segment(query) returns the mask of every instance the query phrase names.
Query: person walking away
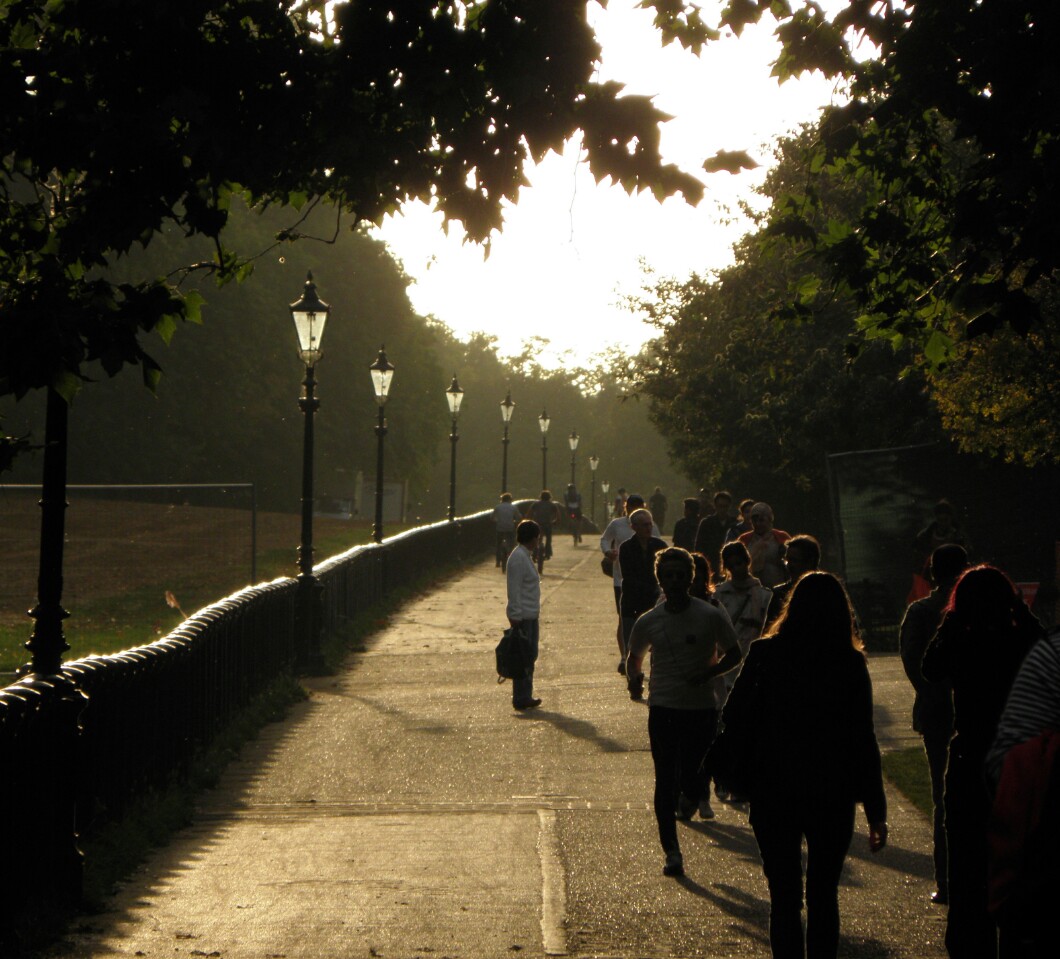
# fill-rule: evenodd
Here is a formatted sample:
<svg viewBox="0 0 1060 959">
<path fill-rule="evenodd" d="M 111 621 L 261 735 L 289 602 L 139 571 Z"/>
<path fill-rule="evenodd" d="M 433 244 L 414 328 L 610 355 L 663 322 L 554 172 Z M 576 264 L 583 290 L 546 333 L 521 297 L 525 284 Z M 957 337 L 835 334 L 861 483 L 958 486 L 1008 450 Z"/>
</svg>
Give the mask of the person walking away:
<svg viewBox="0 0 1060 959">
<path fill-rule="evenodd" d="M 564 499 L 567 517 L 571 524 L 574 543 L 579 545 L 581 538 L 582 496 L 577 490 L 575 484 L 571 483 L 567 487 Z"/>
<path fill-rule="evenodd" d="M 623 514 L 611 520 L 600 537 L 600 551 L 611 559 L 613 566 L 612 576 L 616 611 L 618 618 L 616 628 L 616 638 L 620 654 L 618 672 L 623 675 L 625 671 L 626 646 L 623 633 L 620 602 L 623 577 L 619 556 L 619 547 L 634 535 L 628 514 Z M 629 513 L 644 507 L 644 500 L 641 495 L 634 493 L 622 499 Z M 652 535 L 657 537 L 661 535 L 657 527 L 652 529 Z"/>
<path fill-rule="evenodd" d="M 700 520 L 695 536 L 694 551 L 702 553 L 708 558 L 713 566 L 719 563 L 720 550 L 728 531 L 733 526 L 732 505 L 732 495 L 727 491 L 718 491 L 713 494 L 712 504 L 714 510 Z"/>
<path fill-rule="evenodd" d="M 620 609 L 623 633 L 623 656 L 628 650 L 629 640 L 633 625 L 637 617 L 654 607 L 659 597 L 659 587 L 655 574 L 655 555 L 668 545 L 653 533 L 656 528 L 650 510 L 639 508 L 630 513 L 629 520 L 634 535 L 621 544 L 619 551 L 619 561 L 622 571 L 622 585 L 620 599 Z"/>
<path fill-rule="evenodd" d="M 785 545 L 785 554 L 782 561 L 787 574 L 787 581 L 772 587 L 772 596 L 767 615 L 767 626 L 777 619 L 796 581 L 805 573 L 819 568 L 821 555 L 820 543 L 816 538 L 808 534 L 798 534 L 790 539 Z"/>
<path fill-rule="evenodd" d="M 751 572 L 760 579 L 764 586 L 771 587 L 786 580 L 786 572 L 783 565 L 784 545 L 791 537 L 787 532 L 774 528 L 774 515 L 771 507 L 767 503 L 759 502 L 752 507 L 750 516 L 752 527 L 751 531 L 740 535 L 738 539 L 747 547 L 751 558 Z"/>
<path fill-rule="evenodd" d="M 767 636 L 753 643 L 722 714 L 727 735 L 738 730 L 750 745 L 749 818 L 759 848 L 770 895 L 769 941 L 774 958 L 836 959 L 840 928 L 838 885 L 853 833 L 857 802 L 863 803 L 868 822 L 870 851 L 877 853 L 887 842 L 886 806 L 879 749 L 873 725 L 873 703 L 870 677 L 846 591 L 832 574 L 815 570 L 797 581 L 784 613 Z M 805 938 L 801 918 L 803 895 L 802 842 L 806 840 Z"/>
<path fill-rule="evenodd" d="M 952 685 L 955 733 L 949 745 L 944 794 L 949 904 L 945 942 L 950 959 L 991 959 L 998 956 L 997 928 L 988 910 L 988 827 L 991 805 L 984 774 L 985 759 L 995 737 L 1001 713 L 1016 674 L 1026 654 L 1045 633 L 1008 577 L 994 566 L 982 565 L 964 570 L 953 589 L 941 625 L 925 651 L 920 672 L 926 681 Z"/>
<path fill-rule="evenodd" d="M 660 486 L 656 486 L 647 504 L 650 511 L 656 524 L 660 530 L 665 528 L 666 513 L 668 506 L 668 500 Z"/>
<path fill-rule="evenodd" d="M 493 521 L 495 525 L 497 541 L 497 549 L 496 566 L 506 570 L 507 557 L 514 547 L 514 534 L 517 522 L 521 519 L 519 511 L 512 501 L 512 494 L 505 492 L 500 495 L 500 501 L 493 509 Z"/>
<path fill-rule="evenodd" d="M 617 518 L 626 516 L 631 509 L 627 510 L 626 504 L 627 498 L 627 490 L 623 487 L 619 487 L 612 503 L 612 518 Z M 639 505 L 644 505 L 642 497 Z"/>
<path fill-rule="evenodd" d="M 546 489 L 541 491 L 539 499 L 532 504 L 529 509 L 528 518 L 533 519 L 539 526 L 545 551 L 544 555 L 546 560 L 552 559 L 552 537 L 553 527 L 560 519 L 559 509 L 552 499 L 551 492 Z"/>
<path fill-rule="evenodd" d="M 930 901 L 940 905 L 948 904 L 947 858 L 943 794 L 948 750 L 953 731 L 953 709 L 951 685 L 947 682 L 929 683 L 921 674 L 921 664 L 928 645 L 938 628 L 954 585 L 969 563 L 964 548 L 956 544 L 946 544 L 935 550 L 930 560 L 930 574 L 935 586 L 929 595 L 914 602 L 908 606 L 900 627 L 900 651 L 904 670 L 915 691 L 912 715 L 912 727 L 921 735 L 928 764 L 933 806 L 933 854 L 935 885 Z M 788 544 L 790 556 L 793 540 Z"/>
<path fill-rule="evenodd" d="M 506 614 L 511 627 L 521 631 L 528 646 L 530 665 L 524 678 L 514 679 L 512 684 L 513 708 L 521 711 L 538 707 L 542 700 L 533 696 L 533 676 L 539 649 L 540 580 L 534 561 L 534 552 L 538 546 L 541 533 L 539 525 L 533 520 L 522 520 L 516 529 L 517 545 L 508 560 L 506 572 L 507 600 Z"/>
<path fill-rule="evenodd" d="M 700 522 L 699 515 L 700 506 L 697 498 L 693 497 L 683 499 L 683 516 L 676 521 L 672 537 L 672 545 L 685 549 L 690 552 L 694 551 L 696 534 Z"/>
<path fill-rule="evenodd" d="M 986 764 L 988 785 L 995 795 L 992 809 L 990 856 L 990 907 L 998 922 L 1001 953 L 1008 959 L 1044 959 L 1056 952 L 1055 907 L 1060 900 L 1060 766 L 1060 631 L 1055 629 L 1028 652 L 1011 687 Z"/>
<path fill-rule="evenodd" d="M 700 773 L 701 763 L 715 735 L 719 704 L 716 678 L 737 667 L 740 659 L 739 645 L 728 619 L 719 608 L 688 595 L 693 579 L 693 560 L 687 551 L 669 546 L 655 556 L 655 574 L 666 600 L 637 619 L 632 629 L 626 669 L 628 689 L 633 700 L 641 698 L 644 681 L 642 668 L 645 655 L 650 651 L 648 731 L 655 774 L 654 807 L 660 841 L 665 855 L 663 874 L 670 876 L 684 875 L 683 860 L 677 835 L 675 809 L 679 795 L 689 814 L 698 805 L 703 818 L 714 818 Z"/>
</svg>

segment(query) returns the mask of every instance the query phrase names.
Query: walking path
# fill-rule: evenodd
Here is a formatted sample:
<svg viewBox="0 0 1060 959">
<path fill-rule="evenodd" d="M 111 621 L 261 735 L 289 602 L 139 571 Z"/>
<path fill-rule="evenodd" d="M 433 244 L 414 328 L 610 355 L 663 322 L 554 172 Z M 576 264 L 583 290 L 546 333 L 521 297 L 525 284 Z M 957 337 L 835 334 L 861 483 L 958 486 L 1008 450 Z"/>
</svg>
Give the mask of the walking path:
<svg viewBox="0 0 1060 959">
<path fill-rule="evenodd" d="M 267 728 L 203 801 L 193 824 L 150 860 L 99 916 L 94 916 L 62 944 L 63 957 L 224 957 L 228 959 L 490 959 L 568 955 L 580 957 L 767 957 L 768 895 L 744 809 L 717 805 L 717 820 L 680 825 L 687 878 L 665 879 L 651 806 L 652 776 L 644 705 L 631 702 L 618 675 L 612 588 L 601 574 L 594 539 L 576 548 L 559 535 L 543 581 L 542 651 L 535 685 L 543 707 L 523 714 L 510 709 L 510 685 L 496 685 L 492 654 L 503 623 L 504 579 L 490 560 L 395 612 L 364 653 L 354 655 L 339 676 L 310 681 L 311 697 L 284 722 Z M 865 825 L 860 820 L 840 893 L 843 927 L 842 956 L 941 958 L 944 913 L 927 902 L 931 889 L 930 826 L 908 803 L 890 792 L 891 845 L 870 858 Z M 908 727 L 909 691 L 896 656 L 872 657 L 881 741 L 886 747 L 918 742 Z"/>
</svg>

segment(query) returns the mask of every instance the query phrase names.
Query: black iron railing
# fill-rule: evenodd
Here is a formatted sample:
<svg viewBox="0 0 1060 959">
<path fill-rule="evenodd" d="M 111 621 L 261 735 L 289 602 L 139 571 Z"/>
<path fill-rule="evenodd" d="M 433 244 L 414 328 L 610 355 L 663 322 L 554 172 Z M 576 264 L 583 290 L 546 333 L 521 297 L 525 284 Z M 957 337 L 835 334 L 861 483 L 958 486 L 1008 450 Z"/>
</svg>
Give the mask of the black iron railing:
<svg viewBox="0 0 1060 959">
<path fill-rule="evenodd" d="M 195 754 L 268 684 L 292 668 L 297 656 L 297 580 L 287 578 L 246 588 L 197 612 L 165 638 L 124 652 L 65 663 L 57 677 L 29 676 L 0 691 L 0 823 L 7 833 L 3 848 L 8 866 L 0 866 L 0 910 L 45 900 L 58 905 L 77 895 L 80 883 L 80 860 L 75 835 L 89 833 L 100 820 L 118 817 L 130 801 L 182 777 Z M 388 594 L 462 561 L 476 561 L 493 553 L 496 538 L 490 512 L 411 530 L 377 544 L 359 546 L 316 565 L 315 573 L 323 587 L 323 629 L 326 634 L 340 629 L 346 620 L 383 602 Z"/>
</svg>

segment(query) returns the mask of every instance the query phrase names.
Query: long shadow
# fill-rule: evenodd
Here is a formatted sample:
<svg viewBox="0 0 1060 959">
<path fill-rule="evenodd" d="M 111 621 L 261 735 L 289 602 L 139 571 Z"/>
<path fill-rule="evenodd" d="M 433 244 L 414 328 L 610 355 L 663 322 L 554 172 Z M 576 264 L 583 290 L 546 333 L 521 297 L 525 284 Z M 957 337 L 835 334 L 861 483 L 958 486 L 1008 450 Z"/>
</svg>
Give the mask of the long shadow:
<svg viewBox="0 0 1060 959">
<path fill-rule="evenodd" d="M 737 887 L 724 883 L 715 883 L 711 889 L 686 876 L 676 879 L 677 884 L 688 892 L 714 905 L 722 912 L 732 917 L 739 924 L 737 928 L 740 933 L 758 943 L 768 946 L 768 932 L 769 904 L 768 900 L 753 895 Z"/>
<path fill-rule="evenodd" d="M 548 710 L 535 709 L 521 712 L 517 718 L 523 721 L 542 721 L 553 725 L 556 729 L 573 737 L 594 743 L 605 753 L 616 753 L 635 752 L 628 745 L 600 733 L 597 726 L 591 722 Z"/>
<path fill-rule="evenodd" d="M 898 846 L 889 843 L 879 854 L 872 854 L 862 837 L 856 837 L 847 856 L 870 863 L 878 867 L 927 880 L 933 879 L 933 864 L 931 854 Z"/>
<path fill-rule="evenodd" d="M 418 732 L 422 732 L 441 735 L 455 732 L 457 728 L 449 724 L 422 725 L 422 713 L 414 713 L 362 695 L 346 693 L 333 689 L 328 689 L 326 695 L 342 698 L 357 703 L 378 714 L 401 722 Z"/>
</svg>

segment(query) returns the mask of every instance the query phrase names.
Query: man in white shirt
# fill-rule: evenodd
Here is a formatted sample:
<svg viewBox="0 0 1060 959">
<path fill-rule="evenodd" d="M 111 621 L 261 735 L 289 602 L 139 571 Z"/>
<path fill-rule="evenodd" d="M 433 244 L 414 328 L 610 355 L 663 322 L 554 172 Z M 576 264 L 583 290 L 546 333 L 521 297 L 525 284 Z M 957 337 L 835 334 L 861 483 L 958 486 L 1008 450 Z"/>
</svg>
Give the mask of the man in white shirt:
<svg viewBox="0 0 1060 959">
<path fill-rule="evenodd" d="M 541 699 L 533 697 L 533 676 L 539 645 L 540 579 L 533 556 L 541 534 L 540 526 L 534 520 L 523 520 L 516 528 L 516 546 L 508 559 L 506 571 L 507 599 L 506 615 L 513 629 L 520 630 L 527 644 L 530 664 L 525 677 L 512 679 L 513 708 L 520 711 L 535 708 L 541 704 Z"/>
</svg>

